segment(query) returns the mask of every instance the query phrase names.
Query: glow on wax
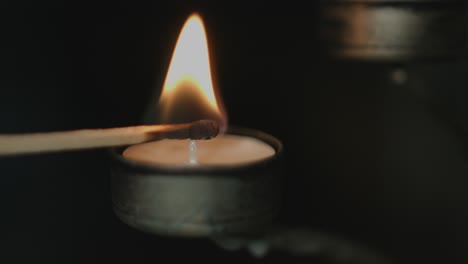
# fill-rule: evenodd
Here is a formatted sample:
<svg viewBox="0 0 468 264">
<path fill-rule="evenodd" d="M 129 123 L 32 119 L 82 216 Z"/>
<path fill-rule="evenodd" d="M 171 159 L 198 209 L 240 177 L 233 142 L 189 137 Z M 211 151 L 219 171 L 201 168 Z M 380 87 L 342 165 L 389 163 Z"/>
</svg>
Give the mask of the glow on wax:
<svg viewBox="0 0 468 264">
<path fill-rule="evenodd" d="M 257 162 L 270 157 L 275 154 L 274 148 L 260 140 L 251 137 L 232 135 L 226 134 L 210 140 L 203 140 L 197 141 L 197 156 L 196 164 L 193 163 L 193 156 L 191 161 L 189 148 L 190 140 L 164 140 L 130 146 L 123 152 L 123 156 L 130 160 L 152 165 L 165 166 L 193 166 L 214 165 L 218 166 L 229 165 L 240 165 Z"/>
</svg>

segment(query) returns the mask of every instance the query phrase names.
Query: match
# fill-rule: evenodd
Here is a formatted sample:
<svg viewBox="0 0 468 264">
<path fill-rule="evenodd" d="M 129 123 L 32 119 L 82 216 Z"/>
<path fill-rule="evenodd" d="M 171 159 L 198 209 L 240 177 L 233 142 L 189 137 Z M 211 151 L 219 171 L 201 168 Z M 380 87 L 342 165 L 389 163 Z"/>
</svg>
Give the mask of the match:
<svg viewBox="0 0 468 264">
<path fill-rule="evenodd" d="M 65 131 L 37 133 L 15 134 L 0 134 L 0 156 L 16 155 L 75 150 L 129 145 L 142 143 L 150 141 L 166 139 L 188 139 L 199 140 L 210 139 L 217 136 L 219 132 L 219 127 L 217 122 L 212 120 L 199 120 L 192 123 L 148 125 L 115 128 L 93 129 L 85 129 Z"/>
</svg>

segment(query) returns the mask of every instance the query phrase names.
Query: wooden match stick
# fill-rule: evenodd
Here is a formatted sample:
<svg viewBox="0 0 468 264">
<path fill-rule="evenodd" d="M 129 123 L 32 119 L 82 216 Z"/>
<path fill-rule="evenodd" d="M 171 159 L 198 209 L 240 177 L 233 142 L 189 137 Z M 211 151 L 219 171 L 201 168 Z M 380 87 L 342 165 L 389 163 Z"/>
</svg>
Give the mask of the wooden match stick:
<svg viewBox="0 0 468 264">
<path fill-rule="evenodd" d="M 0 134 L 0 156 L 5 155 L 14 155 L 73 150 L 97 148 L 128 145 L 163 139 L 207 139 L 215 137 L 219 132 L 219 127 L 217 121 L 207 120 L 201 120 L 190 123 L 178 124 L 150 125 L 99 129 L 87 129 L 67 131 L 36 133 L 20 134 Z"/>
</svg>

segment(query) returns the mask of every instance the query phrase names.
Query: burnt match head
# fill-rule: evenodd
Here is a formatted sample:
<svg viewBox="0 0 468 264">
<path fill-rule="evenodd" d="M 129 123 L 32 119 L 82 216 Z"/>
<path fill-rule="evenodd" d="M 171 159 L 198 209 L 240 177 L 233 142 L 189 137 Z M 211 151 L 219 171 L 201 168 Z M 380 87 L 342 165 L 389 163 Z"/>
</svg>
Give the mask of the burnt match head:
<svg viewBox="0 0 468 264">
<path fill-rule="evenodd" d="M 170 127 L 164 132 L 159 131 L 151 140 L 170 139 L 185 139 L 200 140 L 211 139 L 217 136 L 220 132 L 220 128 L 218 122 L 213 120 L 200 120 L 190 123 L 179 124 L 167 125 Z"/>
<path fill-rule="evenodd" d="M 195 140 L 202 140 L 211 139 L 217 136 L 218 135 L 220 130 L 218 122 L 217 122 L 213 120 L 201 120 L 193 122 L 192 121 L 191 126 L 189 132 L 189 138 Z"/>
</svg>

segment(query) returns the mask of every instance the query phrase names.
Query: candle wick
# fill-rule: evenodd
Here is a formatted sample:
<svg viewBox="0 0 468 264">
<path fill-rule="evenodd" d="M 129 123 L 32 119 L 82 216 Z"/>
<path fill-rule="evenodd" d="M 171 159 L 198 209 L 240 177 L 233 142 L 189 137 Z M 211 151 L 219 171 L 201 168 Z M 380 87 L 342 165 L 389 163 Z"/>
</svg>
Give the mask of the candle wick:
<svg viewBox="0 0 468 264">
<path fill-rule="evenodd" d="M 198 153 L 197 141 L 195 140 L 190 140 L 189 145 L 189 164 L 194 165 L 198 164 L 198 157 L 197 151 Z"/>
</svg>

